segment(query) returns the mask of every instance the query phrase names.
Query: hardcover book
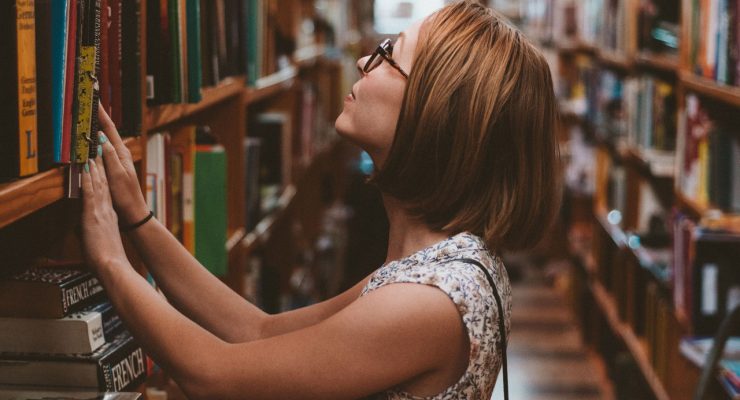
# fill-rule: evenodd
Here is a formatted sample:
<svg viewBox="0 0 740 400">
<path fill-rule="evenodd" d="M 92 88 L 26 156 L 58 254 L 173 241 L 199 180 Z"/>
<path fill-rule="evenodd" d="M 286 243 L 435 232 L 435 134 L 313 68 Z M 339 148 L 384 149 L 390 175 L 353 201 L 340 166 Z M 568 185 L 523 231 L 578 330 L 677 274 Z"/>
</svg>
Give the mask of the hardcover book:
<svg viewBox="0 0 740 400">
<path fill-rule="evenodd" d="M 0 67 L 4 79 L 0 80 L 0 94 L 6 101 L 0 112 L 0 124 L 7 132 L 0 137 L 0 177 L 12 178 L 34 174 L 38 169 L 37 130 L 37 110 L 35 40 L 35 27 L 34 2 L 30 0 L 3 1 L 0 12 L 2 35 L 4 39 L 0 41 L 0 51 L 7 57 Z"/>
<path fill-rule="evenodd" d="M 7 384 L 87 388 L 103 391 L 111 391 L 116 392 L 136 389 L 144 380 L 147 372 L 145 354 L 128 333 L 124 332 L 117 336 L 113 341 L 106 343 L 94 352 L 89 354 L 63 354 L 59 355 L 37 354 L 0 354 L 0 383 Z"/>
<path fill-rule="evenodd" d="M 48 269 L 30 269 L 7 279 L 0 280 L 0 317 L 41 318 L 62 318 L 73 312 L 80 311 L 86 306 L 93 303 L 103 295 L 104 290 L 98 279 L 88 272 L 76 270 Z"/>
</svg>

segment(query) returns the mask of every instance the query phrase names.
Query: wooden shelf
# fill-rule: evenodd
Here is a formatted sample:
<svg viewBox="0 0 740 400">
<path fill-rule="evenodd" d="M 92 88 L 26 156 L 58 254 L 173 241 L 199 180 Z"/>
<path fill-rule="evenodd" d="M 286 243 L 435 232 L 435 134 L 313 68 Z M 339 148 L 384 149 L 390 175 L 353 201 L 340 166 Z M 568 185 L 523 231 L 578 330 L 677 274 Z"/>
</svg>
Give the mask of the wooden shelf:
<svg viewBox="0 0 740 400">
<path fill-rule="evenodd" d="M 240 228 L 233 232 L 228 235 L 228 239 L 226 243 L 226 248 L 229 253 L 243 240 L 246 234 L 246 230 L 244 228 Z"/>
<path fill-rule="evenodd" d="M 275 210 L 267 216 L 262 219 L 252 231 L 246 234 L 240 242 L 242 246 L 249 254 L 269 239 L 276 221 L 277 221 L 284 215 L 286 210 L 294 200 L 297 190 L 294 185 L 290 185 L 284 189 L 277 202 L 277 206 Z"/>
<path fill-rule="evenodd" d="M 628 246 L 628 237 L 620 227 L 609 222 L 608 219 L 606 210 L 595 210 L 595 217 L 602 227 L 611 238 L 613 242 L 616 246 L 620 248 L 624 248 Z"/>
<path fill-rule="evenodd" d="M 740 107 L 740 87 L 724 85 L 706 78 L 697 76 L 685 71 L 680 74 L 681 81 L 687 89 L 712 98 L 729 104 L 736 107 Z"/>
<path fill-rule="evenodd" d="M 608 322 L 614 334 L 621 338 L 637 363 L 645 379 L 652 390 L 653 393 L 658 400 L 666 400 L 670 399 L 667 392 L 654 369 L 650 363 L 645 351 L 644 346 L 628 325 L 620 321 L 616 305 L 611 297 L 603 286 L 597 281 L 591 283 L 590 287 L 597 304 Z"/>
<path fill-rule="evenodd" d="M 675 73 L 678 71 L 679 65 L 678 56 L 674 55 L 660 54 L 644 51 L 637 54 L 634 61 L 639 65 L 646 66 L 658 70 Z"/>
<path fill-rule="evenodd" d="M 63 198 L 67 167 L 60 166 L 53 169 L 13 182 L 0 184 L 0 221 L 0 229 L 26 216 Z M 123 139 L 134 159 L 136 162 L 142 158 L 143 150 L 140 137 Z"/>
<path fill-rule="evenodd" d="M 296 65 L 300 68 L 304 68 L 309 67 L 315 65 L 318 60 L 326 54 L 326 47 L 319 45 L 311 45 L 298 50 L 294 52 L 293 60 Z"/>
<path fill-rule="evenodd" d="M 229 77 L 224 80 L 216 87 L 206 88 L 202 89 L 202 98 L 200 102 L 192 104 L 169 104 L 147 108 L 145 114 L 144 121 L 147 132 L 158 130 L 179 120 L 190 116 L 213 106 L 225 100 L 242 93 L 245 89 L 245 78 L 241 76 L 239 77 Z"/>
<path fill-rule="evenodd" d="M 627 71 L 631 70 L 633 66 L 633 62 L 630 58 L 623 54 L 618 52 L 603 50 L 598 51 L 598 57 L 599 61 L 603 64 L 614 68 L 623 70 Z"/>
<path fill-rule="evenodd" d="M 598 51 L 597 47 L 579 40 L 560 40 L 555 42 L 555 48 L 561 53 L 594 53 Z"/>
<path fill-rule="evenodd" d="M 288 90 L 293 86 L 299 70 L 295 67 L 290 67 L 283 70 L 259 79 L 256 83 L 254 87 L 247 88 L 246 101 L 247 104 L 255 103 L 273 96 L 278 93 Z"/>
</svg>

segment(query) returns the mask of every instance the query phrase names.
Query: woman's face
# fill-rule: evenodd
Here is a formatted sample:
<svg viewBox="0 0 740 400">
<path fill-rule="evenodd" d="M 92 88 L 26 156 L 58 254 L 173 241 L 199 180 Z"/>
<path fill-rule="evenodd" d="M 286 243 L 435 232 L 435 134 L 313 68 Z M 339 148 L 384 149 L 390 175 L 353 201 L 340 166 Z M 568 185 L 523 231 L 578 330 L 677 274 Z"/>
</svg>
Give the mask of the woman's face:
<svg viewBox="0 0 740 400">
<path fill-rule="evenodd" d="M 351 92 L 344 98 L 344 109 L 337 119 L 335 126 L 340 135 L 347 138 L 368 152 L 376 165 L 382 165 L 391 146 L 398 121 L 407 80 L 402 73 L 385 60 L 368 74 L 361 71 L 370 57 L 369 55 L 358 60 L 357 64 L 361 77 L 353 86 Z M 392 58 L 405 73 L 411 72 L 419 30 L 423 21 L 419 21 L 401 33 L 393 46 Z"/>
</svg>

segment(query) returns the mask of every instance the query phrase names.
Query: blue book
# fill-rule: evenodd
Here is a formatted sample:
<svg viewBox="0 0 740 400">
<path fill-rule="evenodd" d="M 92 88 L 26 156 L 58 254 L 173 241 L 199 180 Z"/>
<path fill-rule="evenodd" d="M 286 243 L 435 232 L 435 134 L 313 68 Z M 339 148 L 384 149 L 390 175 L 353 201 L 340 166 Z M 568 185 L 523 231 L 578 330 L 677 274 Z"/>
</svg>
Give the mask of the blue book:
<svg viewBox="0 0 740 400">
<path fill-rule="evenodd" d="M 198 103 L 201 99 L 202 76 L 201 53 L 201 39 L 200 35 L 201 29 L 201 23 L 200 0 L 187 0 L 186 14 L 187 26 L 188 89 L 188 102 L 193 103 Z"/>
<path fill-rule="evenodd" d="M 68 28 L 69 10 L 69 0 L 54 0 L 52 3 L 51 15 L 52 40 L 51 44 L 52 62 L 52 120 L 53 151 L 54 163 L 62 163 L 62 146 L 65 82 L 66 63 Z"/>
</svg>

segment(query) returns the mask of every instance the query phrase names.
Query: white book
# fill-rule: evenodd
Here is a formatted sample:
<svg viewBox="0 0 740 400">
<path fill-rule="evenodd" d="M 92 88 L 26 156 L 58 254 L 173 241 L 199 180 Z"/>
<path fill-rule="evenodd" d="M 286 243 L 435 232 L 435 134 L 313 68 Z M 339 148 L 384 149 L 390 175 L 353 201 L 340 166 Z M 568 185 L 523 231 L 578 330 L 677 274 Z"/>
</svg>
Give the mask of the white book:
<svg viewBox="0 0 740 400">
<path fill-rule="evenodd" d="M 17 353 L 90 353 L 102 346 L 105 342 L 102 313 L 97 311 L 85 311 L 78 313 L 72 314 L 64 318 L 58 319 L 12 318 L 0 318 L 0 352 Z"/>
</svg>

